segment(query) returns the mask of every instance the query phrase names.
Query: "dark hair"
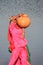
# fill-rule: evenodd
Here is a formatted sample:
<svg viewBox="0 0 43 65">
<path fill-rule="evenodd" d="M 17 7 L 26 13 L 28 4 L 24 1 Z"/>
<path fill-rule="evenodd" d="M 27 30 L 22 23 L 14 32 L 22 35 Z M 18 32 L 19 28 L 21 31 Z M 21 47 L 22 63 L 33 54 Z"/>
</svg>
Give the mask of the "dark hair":
<svg viewBox="0 0 43 65">
<path fill-rule="evenodd" d="M 10 20 L 9 24 L 10 24 L 12 20 Z"/>
</svg>

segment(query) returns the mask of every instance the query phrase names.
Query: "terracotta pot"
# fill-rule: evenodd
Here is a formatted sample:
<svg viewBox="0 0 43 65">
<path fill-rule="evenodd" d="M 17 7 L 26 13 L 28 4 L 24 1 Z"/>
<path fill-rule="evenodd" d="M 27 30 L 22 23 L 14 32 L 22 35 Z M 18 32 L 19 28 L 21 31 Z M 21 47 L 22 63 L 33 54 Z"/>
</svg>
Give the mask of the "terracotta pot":
<svg viewBox="0 0 43 65">
<path fill-rule="evenodd" d="M 23 15 L 21 15 L 21 16 L 17 18 L 17 23 L 19 26 L 25 28 L 23 27 L 28 27 L 30 24 L 30 18 L 25 14 Z"/>
</svg>

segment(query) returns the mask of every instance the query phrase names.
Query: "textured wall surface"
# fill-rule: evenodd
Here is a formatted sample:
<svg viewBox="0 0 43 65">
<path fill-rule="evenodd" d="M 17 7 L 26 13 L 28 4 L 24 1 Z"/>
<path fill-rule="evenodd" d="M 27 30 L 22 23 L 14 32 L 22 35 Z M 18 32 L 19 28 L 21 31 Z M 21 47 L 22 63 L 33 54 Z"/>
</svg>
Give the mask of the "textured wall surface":
<svg viewBox="0 0 43 65">
<path fill-rule="evenodd" d="M 29 26 L 25 31 L 25 34 L 27 39 L 29 43 L 28 45 L 30 49 L 31 55 L 31 65 L 43 65 L 43 0 L 0 0 L 0 65 L 8 65 L 9 60 L 10 56 L 10 53 L 8 51 L 8 45 L 7 34 L 7 30 L 8 26 L 9 18 L 11 15 L 15 15 L 19 13 L 23 12 L 27 14 L 28 14 L 29 18 L 30 16 L 31 22 L 30 28 Z"/>
</svg>

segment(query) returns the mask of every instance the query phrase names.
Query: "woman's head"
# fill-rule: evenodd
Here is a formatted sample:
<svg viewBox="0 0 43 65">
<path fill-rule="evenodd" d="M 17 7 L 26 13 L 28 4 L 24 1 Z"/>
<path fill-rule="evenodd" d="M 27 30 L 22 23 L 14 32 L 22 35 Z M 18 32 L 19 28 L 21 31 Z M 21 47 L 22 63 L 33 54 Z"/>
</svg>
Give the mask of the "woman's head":
<svg viewBox="0 0 43 65">
<path fill-rule="evenodd" d="M 10 16 L 9 20 L 10 18 L 10 24 L 13 20 L 14 23 L 16 21 L 17 24 L 17 19 L 23 15 L 23 12 L 22 14 L 18 14 L 14 16 Z"/>
<path fill-rule="evenodd" d="M 12 22 L 17 23 L 16 18 L 16 16 L 11 16 L 10 19 L 10 24 Z"/>
</svg>

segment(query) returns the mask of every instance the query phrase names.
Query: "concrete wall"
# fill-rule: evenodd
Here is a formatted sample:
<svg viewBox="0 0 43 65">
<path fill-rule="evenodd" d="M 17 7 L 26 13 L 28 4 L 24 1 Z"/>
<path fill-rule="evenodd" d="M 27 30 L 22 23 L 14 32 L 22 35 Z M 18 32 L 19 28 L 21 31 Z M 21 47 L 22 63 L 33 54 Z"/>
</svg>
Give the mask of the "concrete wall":
<svg viewBox="0 0 43 65">
<path fill-rule="evenodd" d="M 26 30 L 25 28 L 25 34 L 26 38 L 28 41 L 29 42 L 28 45 L 30 49 L 31 55 L 31 65 L 43 65 L 43 0 L 0 0 L 0 65 L 8 65 L 9 59 L 10 57 L 10 53 L 8 51 L 8 45 L 7 34 L 7 30 L 9 21 L 9 17 L 12 15 L 15 15 L 19 13 L 23 12 L 27 14 L 29 15 L 27 16 L 29 16 L 31 20 L 31 23 L 30 28 L 29 26 Z"/>
</svg>

